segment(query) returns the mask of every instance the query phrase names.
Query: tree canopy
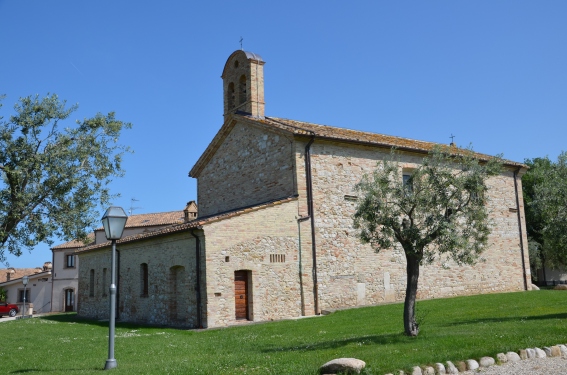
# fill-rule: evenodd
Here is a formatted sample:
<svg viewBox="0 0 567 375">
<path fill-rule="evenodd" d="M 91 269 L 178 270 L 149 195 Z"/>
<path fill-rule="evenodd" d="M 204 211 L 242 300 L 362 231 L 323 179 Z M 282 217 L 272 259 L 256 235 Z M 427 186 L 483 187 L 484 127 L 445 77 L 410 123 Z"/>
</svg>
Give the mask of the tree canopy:
<svg viewBox="0 0 567 375">
<path fill-rule="evenodd" d="M 470 149 L 460 151 L 456 154 L 449 148 L 435 148 L 415 169 L 404 171 L 394 150 L 390 158 L 379 162 L 375 171 L 370 175 L 365 175 L 356 187 L 360 195 L 354 218 L 354 226 L 359 229 L 359 237 L 363 243 L 369 243 L 376 251 L 401 246 L 406 256 L 407 284 L 404 311 L 404 328 L 407 335 L 416 336 L 420 330 L 414 316 L 420 265 L 431 263 L 439 256 L 450 257 L 459 264 L 472 264 L 476 262 L 487 243 L 491 225 L 485 203 L 487 188 L 486 182 L 489 177 L 500 173 L 502 166 L 501 157 L 495 157 L 481 164 Z"/>
<path fill-rule="evenodd" d="M 33 96 L 21 98 L 14 107 L 15 113 L 6 120 L 0 116 L 0 261 L 6 262 L 6 251 L 17 256 L 21 255 L 22 249 L 31 249 L 40 242 L 53 243 L 54 236 L 67 240 L 85 240 L 89 229 L 98 219 L 97 207 L 107 205 L 112 196 L 109 190 L 109 184 L 113 177 L 121 177 L 124 172 L 121 166 L 123 154 L 129 151 L 128 147 L 118 144 L 123 128 L 130 128 L 131 124 L 117 120 L 114 113 L 100 114 L 77 122 L 61 129 L 61 122 L 68 119 L 78 106 L 66 106 L 66 101 L 59 100 L 58 95 L 49 95 L 45 97 Z"/>
<path fill-rule="evenodd" d="M 522 178 L 526 217 L 526 222 L 530 255 L 530 265 L 532 269 L 532 275 L 537 275 L 536 271 L 543 265 L 553 268 L 557 268 L 567 266 L 567 152 L 562 152 L 555 163 L 547 157 L 524 160 L 530 168 Z"/>
</svg>

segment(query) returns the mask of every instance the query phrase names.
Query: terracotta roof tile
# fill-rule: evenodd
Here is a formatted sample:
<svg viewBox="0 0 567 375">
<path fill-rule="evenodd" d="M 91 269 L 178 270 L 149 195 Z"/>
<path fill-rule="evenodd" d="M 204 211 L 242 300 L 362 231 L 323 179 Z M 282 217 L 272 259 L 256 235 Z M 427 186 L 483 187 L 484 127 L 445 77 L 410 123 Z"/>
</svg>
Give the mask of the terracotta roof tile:
<svg viewBox="0 0 567 375">
<path fill-rule="evenodd" d="M 129 236 L 117 241 L 117 243 L 126 243 L 148 238 L 194 229 L 200 229 L 204 225 L 238 216 L 247 213 L 289 202 L 297 199 L 297 196 L 292 196 L 267 202 L 257 205 L 238 209 L 201 218 L 199 218 L 189 222 L 165 227 L 152 232 L 148 232 Z M 103 243 L 90 245 L 76 250 L 75 252 L 80 253 L 90 251 L 109 246 L 112 242 L 108 241 Z"/>
<path fill-rule="evenodd" d="M 26 275 L 33 275 L 39 273 L 44 272 L 43 267 L 38 267 L 34 268 L 8 268 L 0 269 L 0 283 L 7 282 L 7 273 L 10 272 L 10 281 L 21 278 Z"/>
<path fill-rule="evenodd" d="M 396 148 L 407 151 L 428 152 L 432 150 L 435 146 L 444 146 L 434 142 L 421 141 L 413 139 L 368 132 L 311 123 L 273 117 L 267 117 L 263 119 L 254 118 L 255 121 L 263 123 L 286 130 L 298 135 L 305 135 L 309 136 L 313 135 L 317 138 L 347 142 L 362 143 L 375 146 L 389 148 Z M 494 156 L 474 152 L 475 156 L 481 160 L 488 160 Z M 523 166 L 523 164 L 508 160 L 504 160 L 505 164 L 517 166 Z M 455 154 L 462 150 L 454 146 Z"/>
<path fill-rule="evenodd" d="M 56 246 L 51 248 L 53 250 L 63 249 L 72 248 L 76 248 L 85 246 L 85 243 L 81 241 L 76 240 L 72 240 L 72 241 L 67 242 Z M 93 242 L 95 238 L 95 234 L 94 233 L 90 233 L 87 235 L 88 243 Z"/>
<path fill-rule="evenodd" d="M 363 144 L 371 146 L 387 148 L 389 149 L 394 147 L 404 151 L 423 153 L 427 153 L 440 144 L 434 142 L 430 142 L 369 132 L 355 130 L 274 117 L 259 118 L 240 114 L 233 114 L 224 125 L 220 129 L 189 173 L 190 177 L 197 177 L 237 122 L 241 122 L 253 125 L 266 126 L 288 132 L 298 136 L 314 136 L 317 138 L 340 142 L 355 143 Z M 508 160 L 504 160 L 505 165 L 520 167 L 527 167 L 520 163 Z M 481 160 L 488 160 L 494 156 L 480 153 L 475 153 L 476 157 Z M 463 150 L 455 147 L 455 154 Z"/>
<path fill-rule="evenodd" d="M 126 224 L 126 228 L 137 227 L 153 226 L 158 225 L 162 225 L 175 224 L 184 222 L 184 215 L 183 211 L 172 211 L 170 212 L 152 213 L 133 215 L 129 216 Z"/>
</svg>

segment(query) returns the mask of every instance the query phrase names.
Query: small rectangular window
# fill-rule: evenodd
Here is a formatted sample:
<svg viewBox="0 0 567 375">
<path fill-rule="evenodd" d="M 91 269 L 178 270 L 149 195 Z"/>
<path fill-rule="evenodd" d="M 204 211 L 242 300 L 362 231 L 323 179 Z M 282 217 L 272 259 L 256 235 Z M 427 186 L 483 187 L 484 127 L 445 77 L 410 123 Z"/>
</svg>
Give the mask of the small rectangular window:
<svg viewBox="0 0 567 375">
<path fill-rule="evenodd" d="M 73 254 L 69 254 L 67 255 L 66 256 L 66 268 L 74 268 L 75 266 L 75 255 Z"/>
<path fill-rule="evenodd" d="M 407 173 L 404 173 L 403 176 L 403 186 L 407 194 L 408 193 L 412 193 L 413 191 L 413 183 L 411 174 Z"/>
</svg>

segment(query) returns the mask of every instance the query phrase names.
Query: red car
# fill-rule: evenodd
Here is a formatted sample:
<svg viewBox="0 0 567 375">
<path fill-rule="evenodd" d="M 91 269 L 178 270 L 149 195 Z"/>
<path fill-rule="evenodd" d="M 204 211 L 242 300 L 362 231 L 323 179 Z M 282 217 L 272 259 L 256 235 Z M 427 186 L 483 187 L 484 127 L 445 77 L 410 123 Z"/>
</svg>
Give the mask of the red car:
<svg viewBox="0 0 567 375">
<path fill-rule="evenodd" d="M 2 315 L 7 315 L 11 317 L 15 317 L 19 310 L 16 304 L 9 304 L 5 302 L 0 302 L 0 317 L 4 316 Z"/>
</svg>

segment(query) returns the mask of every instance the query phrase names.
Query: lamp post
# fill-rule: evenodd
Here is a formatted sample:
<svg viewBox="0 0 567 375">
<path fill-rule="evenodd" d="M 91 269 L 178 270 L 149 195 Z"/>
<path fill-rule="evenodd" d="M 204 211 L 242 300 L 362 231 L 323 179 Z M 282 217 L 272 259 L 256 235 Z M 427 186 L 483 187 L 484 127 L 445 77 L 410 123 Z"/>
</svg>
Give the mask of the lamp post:
<svg viewBox="0 0 567 375">
<path fill-rule="evenodd" d="M 27 285 L 29 281 L 29 277 L 27 275 L 22 277 L 22 282 L 24 286 L 23 303 L 22 319 L 23 318 L 25 318 L 26 302 L 26 294 L 27 296 L 26 289 Z"/>
<path fill-rule="evenodd" d="M 111 283 L 109 288 L 110 300 L 109 335 L 109 348 L 108 357 L 104 369 L 107 370 L 117 367 L 117 363 L 114 357 L 115 320 L 116 304 L 116 240 L 121 238 L 127 220 L 127 216 L 124 210 L 120 207 L 113 206 L 107 209 L 101 220 L 105 231 L 105 235 L 107 239 L 112 241 L 111 263 Z"/>
</svg>

